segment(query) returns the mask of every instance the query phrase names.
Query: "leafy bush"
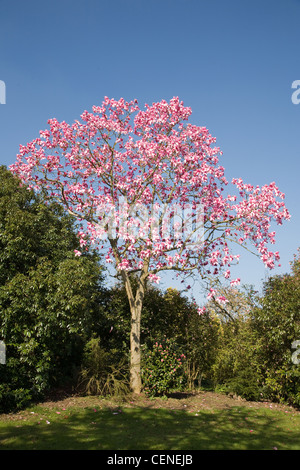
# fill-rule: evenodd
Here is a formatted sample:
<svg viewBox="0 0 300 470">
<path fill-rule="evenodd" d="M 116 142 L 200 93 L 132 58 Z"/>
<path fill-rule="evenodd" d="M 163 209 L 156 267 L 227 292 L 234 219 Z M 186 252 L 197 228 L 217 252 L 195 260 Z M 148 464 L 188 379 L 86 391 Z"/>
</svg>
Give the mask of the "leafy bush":
<svg viewBox="0 0 300 470">
<path fill-rule="evenodd" d="M 245 399 L 259 401 L 262 397 L 262 388 L 263 376 L 261 372 L 261 365 L 259 361 L 259 355 L 257 350 L 258 342 L 255 332 L 253 330 L 250 316 L 245 314 L 243 315 L 238 315 L 233 319 L 227 320 L 222 322 L 222 333 L 219 338 L 218 349 L 215 362 L 212 369 L 216 389 L 228 393 L 237 395 Z"/>
<path fill-rule="evenodd" d="M 262 398 L 262 392 L 261 379 L 260 375 L 250 365 L 246 368 L 242 369 L 236 372 L 235 376 L 231 379 L 227 381 L 226 386 L 226 391 L 227 393 L 231 392 L 247 400 L 258 401 Z"/>
<path fill-rule="evenodd" d="M 25 407 L 29 404 L 32 399 L 32 394 L 31 396 L 30 390 L 22 388 L 14 388 L 7 384 L 0 384 L 0 412 L 3 413 L 9 412 L 12 410 L 17 410 L 21 409 Z"/>
<path fill-rule="evenodd" d="M 157 342 L 150 348 L 144 345 L 143 350 L 142 379 L 146 395 L 151 396 L 161 396 L 176 391 L 183 390 L 186 385 L 186 380 L 184 366 L 185 355 L 179 352 L 175 342 L 165 338 L 164 340 Z"/>
<path fill-rule="evenodd" d="M 286 367 L 272 371 L 266 371 L 263 389 L 263 393 L 266 398 L 270 400 L 278 402 L 287 403 L 294 406 L 300 407 L 300 368 L 295 366 L 287 370 Z"/>
<path fill-rule="evenodd" d="M 114 396 L 120 396 L 128 394 L 130 390 L 129 385 L 129 368 L 125 358 L 120 358 L 118 351 L 114 350 L 107 351 L 101 347 L 100 338 L 92 338 L 86 345 L 84 350 L 83 361 L 79 376 L 77 389 L 82 392 L 80 393 L 91 395 L 99 395 L 103 396 L 107 395 Z"/>
<path fill-rule="evenodd" d="M 291 273 L 279 276 L 271 277 L 264 285 L 264 294 L 260 302 L 260 306 L 253 310 L 252 315 L 252 326 L 258 339 L 257 343 L 259 359 L 264 378 L 263 382 L 264 390 L 264 398 L 277 401 L 288 402 L 289 404 L 299 406 L 300 390 L 300 366 L 292 363 L 292 343 L 297 340 L 300 340 L 300 257 L 295 257 L 291 265 Z"/>
</svg>

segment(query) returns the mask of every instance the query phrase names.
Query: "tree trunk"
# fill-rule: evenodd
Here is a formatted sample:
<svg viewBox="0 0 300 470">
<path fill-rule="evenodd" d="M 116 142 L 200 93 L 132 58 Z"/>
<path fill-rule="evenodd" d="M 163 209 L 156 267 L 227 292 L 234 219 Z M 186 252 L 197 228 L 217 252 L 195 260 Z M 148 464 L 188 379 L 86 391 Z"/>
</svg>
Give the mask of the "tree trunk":
<svg viewBox="0 0 300 470">
<path fill-rule="evenodd" d="M 141 375 L 141 350 L 140 337 L 141 315 L 148 267 L 148 262 L 146 262 L 143 269 L 140 277 L 138 280 L 138 285 L 135 297 L 133 293 L 132 288 L 128 274 L 123 271 L 122 275 L 128 298 L 130 306 L 131 316 L 130 348 L 130 386 L 133 393 L 140 394 L 142 386 Z"/>
<path fill-rule="evenodd" d="M 141 382 L 141 360 L 140 335 L 141 313 L 141 305 L 133 307 L 131 314 L 131 322 L 130 345 L 130 383 L 132 392 L 138 394 L 141 392 L 142 383 Z"/>
<path fill-rule="evenodd" d="M 140 394 L 142 386 L 141 375 L 141 352 L 140 335 L 141 315 L 145 289 L 146 281 L 148 275 L 149 259 L 145 259 L 143 267 L 138 281 L 138 285 L 135 297 L 134 296 L 129 276 L 127 272 L 123 270 L 121 272 L 122 277 L 126 291 L 130 307 L 131 317 L 130 348 L 130 386 L 133 393 Z M 120 262 L 120 257 L 115 239 L 110 239 L 111 244 L 117 264 Z"/>
</svg>

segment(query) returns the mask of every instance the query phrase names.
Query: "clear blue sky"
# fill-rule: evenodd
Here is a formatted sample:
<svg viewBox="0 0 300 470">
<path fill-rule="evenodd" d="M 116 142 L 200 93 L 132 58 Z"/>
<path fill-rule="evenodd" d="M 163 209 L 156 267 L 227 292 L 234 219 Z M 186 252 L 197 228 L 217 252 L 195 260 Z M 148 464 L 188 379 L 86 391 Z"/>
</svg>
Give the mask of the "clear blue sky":
<svg viewBox="0 0 300 470">
<path fill-rule="evenodd" d="M 37 137 L 40 130 L 46 128 L 48 119 L 53 117 L 72 123 L 86 109 L 101 103 L 104 96 L 129 100 L 137 98 L 140 105 L 177 96 L 193 109 L 192 122 L 208 128 L 224 153 L 222 162 L 228 178 L 240 177 L 247 182 L 260 185 L 274 181 L 286 195 L 286 204 L 292 215 L 292 220 L 278 229 L 276 249 L 280 250 L 282 266 L 271 274 L 289 272 L 289 262 L 299 246 L 300 212 L 300 106 L 292 103 L 292 82 L 300 79 L 300 0 L 209 0 L 84 0 L 21 1 L 0 0 L 0 79 L 6 83 L 6 104 L 0 104 L 0 163 L 8 166 L 14 162 L 20 145 Z M 243 282 L 255 284 L 259 288 L 266 273 L 263 264 L 241 251 L 242 257 L 237 274 Z"/>
</svg>

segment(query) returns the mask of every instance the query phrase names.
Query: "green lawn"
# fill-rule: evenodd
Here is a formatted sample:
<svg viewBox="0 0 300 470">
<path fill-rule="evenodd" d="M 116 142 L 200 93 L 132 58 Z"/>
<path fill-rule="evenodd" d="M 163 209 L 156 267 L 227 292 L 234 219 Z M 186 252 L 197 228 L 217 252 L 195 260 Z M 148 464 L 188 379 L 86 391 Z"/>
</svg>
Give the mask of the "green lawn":
<svg viewBox="0 0 300 470">
<path fill-rule="evenodd" d="M 177 410 L 160 407 L 156 409 L 139 406 L 131 406 L 121 405 L 116 408 L 108 408 L 103 405 L 84 408 L 69 407 L 65 409 L 59 407 L 52 409 L 37 406 L 16 415 L 4 415 L 0 420 L 0 450 L 105 450 L 225 450 L 300 450 L 300 413 L 266 408 L 251 408 L 244 406 L 236 406 L 226 409 L 215 409 L 196 411 Z"/>
</svg>

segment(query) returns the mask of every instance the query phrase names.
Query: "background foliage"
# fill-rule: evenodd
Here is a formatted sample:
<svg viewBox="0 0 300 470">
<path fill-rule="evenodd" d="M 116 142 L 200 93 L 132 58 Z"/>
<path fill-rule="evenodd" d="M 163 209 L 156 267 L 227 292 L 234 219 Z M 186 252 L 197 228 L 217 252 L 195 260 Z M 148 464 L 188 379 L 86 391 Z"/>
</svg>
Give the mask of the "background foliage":
<svg viewBox="0 0 300 470">
<path fill-rule="evenodd" d="M 25 407 L 30 401 L 44 398 L 46 394 L 59 387 L 68 387 L 82 393 L 111 394 L 128 393 L 128 360 L 130 321 L 130 310 L 125 290 L 119 281 L 112 287 L 106 287 L 105 271 L 88 244 L 86 253 L 78 259 L 73 253 L 79 246 L 74 220 L 55 204 L 46 206 L 30 191 L 22 187 L 5 167 L 0 167 L 0 339 L 6 343 L 7 360 L 5 365 L 0 364 L 0 412 Z M 226 297 L 229 301 L 222 305 L 213 298 L 208 302 L 203 313 L 199 316 L 197 305 L 172 288 L 162 291 L 151 284 L 147 285 L 142 313 L 143 375 L 144 392 L 151 396 L 162 395 L 181 390 L 194 390 L 201 387 L 238 395 L 249 400 L 274 400 L 300 406 L 300 366 L 292 362 L 292 343 L 300 338 L 300 257 L 295 255 L 289 274 L 269 278 L 260 297 L 250 286 L 238 289 L 222 287 L 216 295 Z"/>
</svg>

